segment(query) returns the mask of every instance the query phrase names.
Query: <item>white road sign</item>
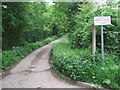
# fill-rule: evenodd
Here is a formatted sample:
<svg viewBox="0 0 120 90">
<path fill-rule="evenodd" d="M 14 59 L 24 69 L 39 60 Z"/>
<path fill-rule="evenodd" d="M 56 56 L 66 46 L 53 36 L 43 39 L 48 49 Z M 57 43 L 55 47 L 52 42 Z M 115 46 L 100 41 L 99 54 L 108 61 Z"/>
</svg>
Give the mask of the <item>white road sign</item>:
<svg viewBox="0 0 120 90">
<path fill-rule="evenodd" d="M 111 23 L 111 17 L 109 16 L 97 16 L 99 17 L 94 17 L 94 25 L 110 25 Z"/>
</svg>

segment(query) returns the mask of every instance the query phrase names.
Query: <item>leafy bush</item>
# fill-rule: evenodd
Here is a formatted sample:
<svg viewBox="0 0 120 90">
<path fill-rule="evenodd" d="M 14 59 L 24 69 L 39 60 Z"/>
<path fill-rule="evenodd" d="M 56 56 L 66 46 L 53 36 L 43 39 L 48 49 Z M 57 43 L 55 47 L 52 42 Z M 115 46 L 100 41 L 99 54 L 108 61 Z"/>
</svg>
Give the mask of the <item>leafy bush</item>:
<svg viewBox="0 0 120 90">
<path fill-rule="evenodd" d="M 105 46 L 105 50 L 109 51 L 110 52 L 118 52 L 115 54 L 119 55 L 120 52 L 119 47 L 119 38 L 120 28 L 118 24 L 117 23 L 118 15 L 117 10 L 113 9 L 112 8 L 118 5 L 115 3 L 111 3 L 111 6 L 107 7 L 108 6 L 104 6 L 104 9 L 98 8 L 101 6 L 96 7 L 95 8 L 93 3 L 86 3 L 81 5 L 78 8 L 80 11 L 74 15 L 74 20 L 75 24 L 69 34 L 69 39 L 72 47 L 77 48 L 86 48 L 91 47 L 92 41 L 92 33 L 94 21 L 94 17 L 96 16 L 100 16 L 101 13 L 103 13 L 103 16 L 111 16 L 111 19 L 112 25 L 108 25 L 104 26 L 104 36 Z M 96 26 L 96 35 L 97 41 L 96 39 L 97 44 L 97 48 L 101 49 L 101 35 L 100 26 Z"/>
<path fill-rule="evenodd" d="M 43 45 L 47 44 L 52 41 L 55 40 L 56 37 L 52 37 L 54 38 L 48 38 L 44 40 L 41 42 L 37 41 L 39 42 L 33 43 L 29 43 L 29 44 L 24 46 L 14 47 L 10 50 L 4 50 L 2 53 L 2 70 L 6 70 L 12 65 L 16 63 L 22 58 L 26 56 L 31 52 L 39 47 L 43 46 Z"/>
<path fill-rule="evenodd" d="M 120 83 L 118 82 L 119 80 L 120 74 L 118 72 L 118 65 L 120 64 L 118 60 L 119 60 L 117 56 L 113 54 L 106 53 L 105 56 L 105 63 L 103 66 L 101 63 L 101 55 L 99 53 L 96 55 L 96 59 L 94 61 L 90 52 L 92 51 L 89 49 L 75 49 L 71 48 L 68 41 L 67 41 L 65 37 L 62 41 L 54 45 L 52 49 L 52 59 L 51 63 L 54 70 L 57 71 L 58 71 L 64 75 L 74 80 L 78 81 L 82 81 L 86 82 L 93 83 L 102 87 L 111 88 L 118 88 L 118 87 Z"/>
</svg>

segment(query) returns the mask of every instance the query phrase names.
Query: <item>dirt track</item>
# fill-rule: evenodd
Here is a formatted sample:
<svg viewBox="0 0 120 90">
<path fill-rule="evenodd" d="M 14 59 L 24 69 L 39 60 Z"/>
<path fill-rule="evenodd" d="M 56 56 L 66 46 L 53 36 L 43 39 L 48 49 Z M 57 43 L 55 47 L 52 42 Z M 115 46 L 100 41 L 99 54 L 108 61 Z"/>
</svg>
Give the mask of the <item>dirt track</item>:
<svg viewBox="0 0 120 90">
<path fill-rule="evenodd" d="M 55 43 L 56 43 L 61 39 L 57 39 L 59 40 L 56 40 L 43 47 L 39 48 L 30 54 L 18 63 L 15 67 L 11 69 L 10 74 L 6 76 L 6 77 L 2 79 L 2 87 L 5 88 L 82 88 L 82 87 L 75 85 L 72 84 L 64 80 L 56 75 L 52 72 L 50 64 L 49 65 L 49 61 L 51 46 Z"/>
</svg>

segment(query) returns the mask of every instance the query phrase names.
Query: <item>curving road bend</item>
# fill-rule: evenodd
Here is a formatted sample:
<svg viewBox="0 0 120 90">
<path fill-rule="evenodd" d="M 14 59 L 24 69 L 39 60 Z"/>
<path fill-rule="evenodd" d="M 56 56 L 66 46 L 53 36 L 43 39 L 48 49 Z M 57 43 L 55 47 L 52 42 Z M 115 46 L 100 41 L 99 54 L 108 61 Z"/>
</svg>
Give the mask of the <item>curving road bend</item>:
<svg viewBox="0 0 120 90">
<path fill-rule="evenodd" d="M 2 79 L 2 88 L 85 88 L 83 87 L 78 86 L 66 81 L 63 79 L 59 77 L 55 74 L 52 72 L 51 67 L 49 63 L 49 60 L 51 48 L 53 44 L 57 43 L 60 39 L 58 39 L 50 43 L 49 44 L 37 49 L 38 50 L 33 51 L 33 52 L 23 59 L 15 66 L 10 70 L 10 74 L 9 74 L 5 77 Z"/>
</svg>

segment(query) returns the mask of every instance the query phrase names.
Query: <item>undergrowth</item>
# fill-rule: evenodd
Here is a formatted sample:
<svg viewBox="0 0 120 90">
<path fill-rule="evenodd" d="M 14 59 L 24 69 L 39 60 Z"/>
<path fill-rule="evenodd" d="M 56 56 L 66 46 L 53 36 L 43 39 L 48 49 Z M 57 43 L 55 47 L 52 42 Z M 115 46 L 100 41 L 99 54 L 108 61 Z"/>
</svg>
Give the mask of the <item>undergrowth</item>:
<svg viewBox="0 0 120 90">
<path fill-rule="evenodd" d="M 95 84 L 101 87 L 110 88 L 119 88 L 120 84 L 120 77 L 119 68 L 118 68 L 120 64 L 118 60 L 119 59 L 117 55 L 111 54 L 107 52 L 105 54 L 105 61 L 104 65 L 102 64 L 101 63 L 101 56 L 98 52 L 94 60 L 90 52 L 91 52 L 91 50 L 86 48 L 87 49 L 81 48 L 83 49 L 75 49 L 71 48 L 68 39 L 67 41 L 67 37 L 66 37 L 63 39 L 58 43 L 53 46 L 52 51 L 52 62 L 51 60 L 52 67 L 56 72 L 58 71 L 62 74 L 72 79 L 73 80 L 77 81 L 81 81 Z"/>
</svg>

